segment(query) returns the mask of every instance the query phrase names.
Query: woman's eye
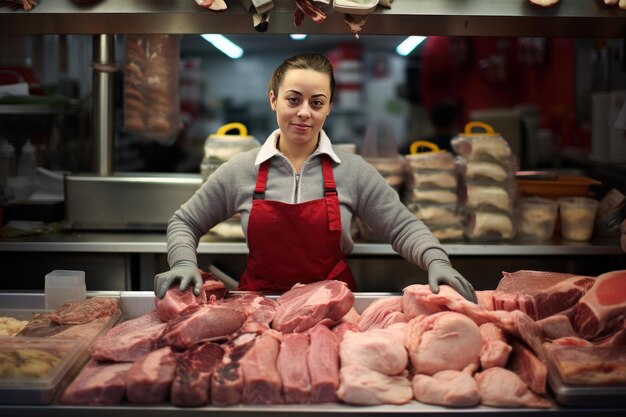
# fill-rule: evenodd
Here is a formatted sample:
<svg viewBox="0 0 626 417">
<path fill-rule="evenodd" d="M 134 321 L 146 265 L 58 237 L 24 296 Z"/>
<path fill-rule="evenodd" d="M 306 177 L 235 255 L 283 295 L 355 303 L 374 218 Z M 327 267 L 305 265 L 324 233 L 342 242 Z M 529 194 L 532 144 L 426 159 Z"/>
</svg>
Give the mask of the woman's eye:
<svg viewBox="0 0 626 417">
<path fill-rule="evenodd" d="M 296 97 L 291 97 L 287 98 L 287 101 L 291 104 L 295 104 L 299 103 L 299 99 Z"/>
<path fill-rule="evenodd" d="M 324 106 L 324 102 L 319 100 L 317 100 L 313 102 L 313 106 L 319 108 Z"/>
</svg>

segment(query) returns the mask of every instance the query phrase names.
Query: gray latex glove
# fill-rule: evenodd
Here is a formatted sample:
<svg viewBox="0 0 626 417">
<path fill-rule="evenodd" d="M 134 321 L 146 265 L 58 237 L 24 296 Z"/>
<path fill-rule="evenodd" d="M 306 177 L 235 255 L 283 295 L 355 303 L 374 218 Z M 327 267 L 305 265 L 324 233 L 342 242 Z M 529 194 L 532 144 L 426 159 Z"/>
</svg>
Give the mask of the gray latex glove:
<svg viewBox="0 0 626 417">
<path fill-rule="evenodd" d="M 428 281 L 432 292 L 435 294 L 439 293 L 439 284 L 445 284 L 450 286 L 454 289 L 466 299 L 474 303 L 477 303 L 476 295 L 473 287 L 469 281 L 467 280 L 447 262 L 442 260 L 433 260 L 428 267 Z"/>
<path fill-rule="evenodd" d="M 187 288 L 189 284 L 193 284 L 193 292 L 197 298 L 200 294 L 203 282 L 202 278 L 197 266 L 190 262 L 181 262 L 177 264 L 170 270 L 156 275 L 154 279 L 154 287 L 155 293 L 159 298 L 163 298 L 167 291 L 174 281 L 180 280 L 180 290 L 183 291 Z"/>
</svg>

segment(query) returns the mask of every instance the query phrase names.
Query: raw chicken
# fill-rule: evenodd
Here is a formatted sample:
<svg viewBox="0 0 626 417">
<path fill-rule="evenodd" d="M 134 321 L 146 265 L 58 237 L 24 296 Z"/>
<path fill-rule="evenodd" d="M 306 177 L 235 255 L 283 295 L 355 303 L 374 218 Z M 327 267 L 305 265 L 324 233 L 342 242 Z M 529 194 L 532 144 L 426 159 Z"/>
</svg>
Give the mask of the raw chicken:
<svg viewBox="0 0 626 417">
<path fill-rule="evenodd" d="M 443 370 L 431 376 L 420 374 L 415 375 L 412 381 L 414 395 L 416 400 L 425 403 L 445 406 L 458 407 L 466 407 L 478 405 L 480 401 L 480 395 L 476 381 L 470 374 L 463 372 L 451 370 Z"/>
<path fill-rule="evenodd" d="M 481 403 L 485 405 L 500 407 L 521 407 L 548 408 L 552 405 L 549 400 L 539 396 L 528 389 L 527 385 L 522 381 L 518 375 L 508 370 L 496 367 L 488 369 L 476 375 L 475 378 L 478 384 L 481 397 Z"/>
<path fill-rule="evenodd" d="M 346 403 L 360 405 L 403 404 L 410 402 L 414 398 L 410 381 L 405 376 L 388 376 L 359 365 L 350 365 L 348 366 L 342 366 L 340 373 L 341 383 L 337 393 L 338 397 Z"/>
<path fill-rule="evenodd" d="M 340 356 L 342 367 L 352 365 L 357 365 L 364 366 L 372 370 L 388 375 L 396 375 L 400 374 L 406 370 L 408 363 L 408 357 L 406 349 L 394 337 L 390 337 L 389 333 L 383 330 L 376 330 L 362 333 L 346 332 L 340 347 Z"/>
</svg>

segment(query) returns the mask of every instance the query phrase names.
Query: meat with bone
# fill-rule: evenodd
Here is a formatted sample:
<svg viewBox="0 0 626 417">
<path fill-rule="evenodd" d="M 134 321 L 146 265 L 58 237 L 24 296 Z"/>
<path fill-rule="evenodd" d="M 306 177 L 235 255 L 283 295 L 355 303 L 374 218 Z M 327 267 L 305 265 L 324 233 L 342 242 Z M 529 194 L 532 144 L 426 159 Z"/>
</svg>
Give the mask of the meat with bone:
<svg viewBox="0 0 626 417">
<path fill-rule="evenodd" d="M 550 401 L 530 391 L 520 377 L 511 371 L 497 367 L 488 369 L 476 375 L 475 378 L 478 384 L 481 397 L 481 404 L 497 407 L 518 407 L 549 408 L 551 405 Z"/>
<path fill-rule="evenodd" d="M 531 351 L 524 345 L 518 341 L 514 341 L 511 346 L 513 348 L 507 368 L 517 374 L 534 393 L 543 394 L 546 392 L 547 368 L 545 364 Z"/>
<path fill-rule="evenodd" d="M 605 273 L 597 277 L 593 286 L 577 303 L 574 312 L 574 317 L 573 321 L 574 327 L 580 336 L 587 339 L 591 339 L 602 334 L 621 327 L 626 315 L 626 287 L 624 284 L 626 281 L 626 270 L 619 270 Z"/>
<path fill-rule="evenodd" d="M 277 360 L 277 368 L 282 381 L 284 403 L 289 404 L 305 404 L 310 403 L 311 397 L 311 380 L 307 358 L 307 353 L 310 342 L 309 335 L 305 333 L 292 333 L 283 335 Z"/>
<path fill-rule="evenodd" d="M 254 344 L 251 349 L 247 352 L 242 361 L 242 368 L 244 380 L 243 395 L 243 404 L 283 404 L 282 393 L 282 381 L 277 368 L 277 360 L 280 348 L 280 340 L 282 335 L 276 331 L 268 330 L 255 340 Z"/>
<path fill-rule="evenodd" d="M 180 349 L 184 349 L 199 341 L 207 339 L 214 340 L 225 337 L 239 330 L 243 326 L 246 316 L 238 310 L 210 305 L 197 305 L 188 307 L 184 310 L 167 324 L 159 340 L 160 347 L 167 345 Z"/>
<path fill-rule="evenodd" d="M 424 403 L 452 407 L 468 407 L 477 405 L 480 401 L 480 395 L 476 381 L 469 373 L 451 370 L 443 370 L 431 376 L 420 374 L 414 376 L 412 382 L 413 392 L 416 400 Z"/>
<path fill-rule="evenodd" d="M 386 375 L 397 375 L 401 374 L 406 370 L 408 363 L 408 354 L 403 344 L 399 343 L 397 339 L 389 332 L 384 329 L 380 329 L 361 333 L 346 332 L 340 347 L 340 352 L 341 366 L 357 365 L 363 366 Z"/>
<path fill-rule="evenodd" d="M 431 375 L 443 370 L 455 370 L 460 371 L 468 367 L 478 367 L 479 357 L 482 344 L 482 337 L 478 326 L 470 318 L 455 312 L 442 312 L 427 316 L 421 316 L 411 320 L 408 325 L 406 340 L 406 345 L 412 365 L 416 373 Z"/>
<path fill-rule="evenodd" d="M 387 327 L 392 324 L 400 322 L 405 324 L 408 320 L 402 311 L 402 297 L 398 296 L 396 297 L 380 298 L 367 306 L 361 314 L 358 324 L 361 331 L 365 331 L 383 328 Z"/>
<path fill-rule="evenodd" d="M 346 283 L 335 280 L 328 280 L 305 285 L 296 285 L 277 299 L 278 306 L 272 324 L 272 328 L 283 333 L 303 332 L 318 324 L 329 326 L 341 320 L 354 305 L 354 295 L 348 288 Z"/>
<path fill-rule="evenodd" d="M 307 354 L 307 362 L 311 380 L 311 403 L 330 403 L 338 401 L 336 392 L 339 386 L 339 344 L 333 331 L 322 325 L 317 325 L 308 331 L 310 341 L 310 345 Z"/>
<path fill-rule="evenodd" d="M 92 358 L 99 361 L 131 362 L 135 361 L 157 348 L 157 341 L 166 326 L 158 317 L 156 309 L 135 319 L 126 321 L 110 329 L 107 333 L 96 340 L 89 350 Z"/>
<path fill-rule="evenodd" d="M 171 400 L 173 405 L 180 406 L 202 406 L 210 403 L 210 399 L 211 389 L 210 390 L 211 377 L 217 365 L 221 362 L 223 354 L 223 349 L 217 344 L 210 342 L 203 342 L 195 345 L 188 349 L 177 359 L 176 368 L 176 375 L 172 383 L 171 390 Z"/>
<path fill-rule="evenodd" d="M 494 305 L 496 309 L 510 311 L 518 309 L 524 312 L 534 319 L 539 320 L 565 310 L 574 305 L 592 286 L 595 278 L 584 276 L 576 276 L 572 274 L 538 271 L 521 270 L 513 273 L 504 272 L 502 277 L 494 293 Z"/>
<path fill-rule="evenodd" d="M 508 361 L 512 348 L 508 343 L 503 330 L 493 323 L 485 323 L 478 326 L 482 337 L 483 344 L 480 353 L 480 364 L 483 369 L 487 369 L 493 367 L 504 367 Z"/>
<path fill-rule="evenodd" d="M 389 376 L 360 365 L 349 365 L 347 366 L 342 366 L 340 372 L 340 384 L 337 394 L 340 399 L 348 404 L 363 405 L 397 404 L 405 404 L 411 401 L 413 397 L 412 387 L 410 381 L 404 376 Z"/>
<path fill-rule="evenodd" d="M 252 323 L 246 323 L 239 332 L 232 336 L 228 342 L 223 345 L 224 351 L 225 352 L 221 362 L 213 372 L 211 384 L 211 396 L 213 404 L 219 406 L 240 404 L 242 401 L 244 381 L 242 367 L 242 362 L 245 355 L 252 347 L 259 335 L 270 328 L 263 325 L 252 325 Z"/>
<path fill-rule="evenodd" d="M 109 297 L 96 297 L 84 300 L 68 302 L 64 304 L 49 315 L 51 321 L 58 324 L 84 324 L 101 317 L 112 317 L 118 310 L 118 299 Z"/>
<path fill-rule="evenodd" d="M 133 363 L 128 372 L 126 379 L 126 397 L 131 403 L 148 404 L 165 402 L 169 399 L 172 382 L 174 379 L 176 370 L 177 354 L 173 352 L 170 347 L 165 347 L 148 353 L 147 355 Z"/>
<path fill-rule="evenodd" d="M 99 363 L 92 359 L 85 366 L 78 375 L 68 387 L 60 398 L 60 402 L 64 404 L 77 405 L 88 405 L 92 406 L 101 405 L 112 405 L 120 403 L 124 398 L 126 390 L 126 376 L 131 364 L 129 363 Z"/>
<path fill-rule="evenodd" d="M 222 307 L 234 309 L 241 311 L 246 317 L 246 321 L 267 324 L 269 325 L 273 319 L 278 306 L 276 302 L 266 297 L 256 294 L 243 294 L 239 295 L 233 295 L 216 301 L 215 304 Z"/>
</svg>

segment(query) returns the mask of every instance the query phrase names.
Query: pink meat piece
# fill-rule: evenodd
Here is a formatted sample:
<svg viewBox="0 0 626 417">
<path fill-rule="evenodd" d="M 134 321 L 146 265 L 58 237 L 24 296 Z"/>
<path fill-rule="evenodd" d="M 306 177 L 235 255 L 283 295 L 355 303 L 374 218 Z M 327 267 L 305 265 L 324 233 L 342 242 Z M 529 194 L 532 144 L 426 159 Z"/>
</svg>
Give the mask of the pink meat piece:
<svg viewBox="0 0 626 417">
<path fill-rule="evenodd" d="M 339 343 L 341 343 L 345 335 L 348 331 L 355 332 L 359 332 L 361 331 L 358 325 L 350 323 L 341 323 L 333 328 L 332 331 L 336 339 Z"/>
<path fill-rule="evenodd" d="M 244 380 L 243 395 L 242 403 L 247 404 L 283 404 L 282 394 L 282 381 L 277 368 L 277 360 L 280 348 L 280 340 L 282 335 L 275 331 L 268 330 L 255 340 L 254 345 L 246 354 L 242 361 L 242 368 Z"/>
<path fill-rule="evenodd" d="M 268 298 L 258 294 L 246 293 L 247 294 L 232 295 L 215 302 L 215 304 L 226 308 L 236 309 L 242 312 L 246 317 L 246 321 L 259 322 L 257 323 L 269 324 L 273 319 L 279 304 Z"/>
<path fill-rule="evenodd" d="M 540 394 L 546 393 L 547 369 L 545 364 L 525 346 L 521 342 L 514 341 L 511 346 L 513 348 L 507 368 L 517 374 L 533 392 Z"/>
<path fill-rule="evenodd" d="M 577 276 L 565 273 L 538 271 L 521 270 L 513 273 L 504 272 L 503 277 L 493 293 L 495 309 L 508 311 L 521 310 L 537 321 L 567 309 L 575 304 L 591 287 L 594 281 L 593 277 L 583 276 Z"/>
<path fill-rule="evenodd" d="M 554 364 L 564 384 L 568 386 L 573 385 L 591 386 L 612 385 L 622 387 L 626 382 L 626 346 L 560 346 L 550 345 L 549 349 Z"/>
<path fill-rule="evenodd" d="M 278 306 L 272 324 L 272 328 L 283 333 L 303 332 L 318 324 L 329 326 L 339 321 L 354 306 L 354 295 L 348 288 L 346 283 L 335 280 L 327 280 L 305 285 L 296 285 L 277 299 Z"/>
<path fill-rule="evenodd" d="M 509 359 L 509 355 L 513 348 L 508 344 L 506 336 L 503 330 L 493 323 L 484 323 L 478 327 L 482 337 L 482 347 L 480 353 L 480 361 L 482 369 L 487 369 L 493 367 L 504 367 Z"/>
<path fill-rule="evenodd" d="M 170 347 L 165 347 L 149 353 L 142 358 L 134 362 L 130 368 L 126 378 L 126 397 L 131 403 L 148 404 L 161 403 L 169 400 L 171 386 L 175 376 L 177 356 Z"/>
<path fill-rule="evenodd" d="M 162 346 L 168 345 L 179 349 L 184 349 L 201 340 L 215 340 L 226 337 L 239 330 L 243 326 L 246 316 L 238 310 L 210 305 L 196 305 L 188 307 L 184 310 L 167 324 L 159 340 L 159 345 Z"/>
<path fill-rule="evenodd" d="M 242 367 L 242 361 L 246 354 L 252 347 L 259 336 L 269 328 L 263 325 L 253 325 L 249 322 L 244 325 L 241 330 L 231 337 L 223 346 L 225 352 L 221 362 L 217 367 L 213 373 L 211 383 L 211 393 L 212 403 L 217 406 L 233 405 L 242 403 L 244 381 Z"/>
<path fill-rule="evenodd" d="M 424 285 L 417 284 L 404 287 L 403 292 L 402 301 L 403 305 L 402 309 L 408 321 L 409 320 L 422 315 L 431 315 L 431 314 L 443 311 L 448 310 L 445 306 L 426 302 L 428 293 L 432 294 L 429 285 Z"/>
<path fill-rule="evenodd" d="M 349 323 L 357 325 L 360 319 L 360 315 L 359 314 L 353 306 L 342 318 L 339 323 Z"/>
<path fill-rule="evenodd" d="M 222 11 L 227 9 L 227 5 L 225 1 L 226 0 L 195 0 L 198 5 L 204 8 L 214 11 Z"/>
<path fill-rule="evenodd" d="M 209 272 L 200 270 L 203 281 L 202 290 L 206 298 L 207 302 L 222 299 L 228 295 L 228 290 L 225 286 L 223 282 L 219 280 L 213 275 Z M 199 296 L 202 297 L 202 294 Z"/>
<path fill-rule="evenodd" d="M 308 331 L 310 341 L 310 345 L 307 354 L 307 362 L 311 380 L 311 403 L 317 404 L 322 403 L 332 403 L 337 401 L 337 396 L 336 392 L 339 386 L 339 344 L 334 334 L 326 326 L 318 325 Z"/>
<path fill-rule="evenodd" d="M 362 313 L 358 322 L 359 328 L 363 331 L 384 328 L 394 323 L 402 322 L 406 323 L 408 321 L 402 310 L 402 296 L 393 297 L 381 298 L 368 305 Z"/>
<path fill-rule="evenodd" d="M 358 405 L 405 404 L 411 401 L 413 397 L 413 393 L 410 381 L 404 376 L 388 376 L 370 369 L 364 366 L 356 365 L 350 365 L 346 366 L 342 366 L 340 372 L 340 384 L 337 394 L 340 399 L 346 403 Z"/>
<path fill-rule="evenodd" d="M 478 305 L 486 310 L 490 311 L 495 310 L 494 303 L 494 290 L 479 290 L 475 291 L 477 298 Z"/>
<path fill-rule="evenodd" d="M 597 277 L 591 290 L 580 299 L 575 308 L 573 321 L 574 327 L 580 336 L 586 339 L 591 339 L 600 335 L 614 330 L 622 325 L 626 312 L 626 274 L 626 270 L 619 270 L 605 273 Z"/>
<path fill-rule="evenodd" d="M 223 349 L 217 344 L 210 342 L 199 343 L 186 350 L 182 355 L 178 357 L 176 365 L 176 374 L 173 380 L 171 388 L 171 401 L 174 406 L 200 406 L 209 404 L 211 400 L 210 396 L 211 392 L 210 387 L 211 377 L 215 369 L 222 359 L 223 353 Z"/>
<path fill-rule="evenodd" d="M 101 317 L 112 317 L 118 310 L 119 299 L 110 297 L 95 297 L 84 300 L 67 302 L 53 312 L 48 316 L 51 321 L 58 324 L 82 324 L 90 322 Z"/>
<path fill-rule="evenodd" d="M 433 376 L 418 374 L 414 376 L 412 382 L 413 392 L 416 400 L 423 403 L 432 404 L 450 407 L 468 407 L 477 405 L 480 401 L 480 395 L 476 381 L 470 374 L 463 372 L 451 370 L 446 370 L 435 373 Z"/>
<path fill-rule="evenodd" d="M 159 318 L 156 309 L 137 318 L 126 321 L 112 328 L 105 334 L 97 339 L 89 349 L 89 353 L 93 359 L 100 361 L 133 362 L 144 356 L 157 348 L 157 341 L 166 326 Z"/>
<path fill-rule="evenodd" d="M 530 391 L 527 386 L 518 375 L 508 370 L 496 367 L 488 369 L 476 375 L 475 378 L 478 384 L 481 397 L 481 404 L 496 407 L 518 407 L 549 408 L 551 405 L 550 401 Z"/>
<path fill-rule="evenodd" d="M 206 295 L 204 291 L 201 292 L 199 297 L 195 296 L 191 287 L 189 287 L 184 291 L 181 292 L 178 285 L 172 285 L 167 291 L 163 298 L 155 297 L 155 307 L 160 319 L 164 322 L 168 322 L 178 315 L 182 311 L 191 306 L 203 304 L 206 304 L 207 300 Z"/>
<path fill-rule="evenodd" d="M 443 370 L 456 370 L 460 371 L 470 366 L 477 367 L 482 344 L 482 337 L 478 326 L 470 318 L 455 312 L 442 312 L 427 316 L 421 316 L 411 320 L 408 325 L 406 340 L 406 345 L 412 365 L 416 373 L 431 375 Z"/>
<path fill-rule="evenodd" d="M 120 403 L 124 399 L 126 388 L 126 375 L 131 366 L 131 363 L 99 363 L 91 359 L 61 396 L 60 402 L 64 404 L 75 405 L 88 405 L 92 406 L 103 405 L 112 405 Z"/>
<path fill-rule="evenodd" d="M 311 380 L 307 358 L 307 352 L 310 344 L 309 335 L 305 333 L 292 333 L 283 335 L 277 360 L 277 368 L 282 381 L 284 402 L 287 404 L 306 404 L 311 402 Z"/>
<path fill-rule="evenodd" d="M 313 4 L 312 0 L 295 0 L 295 4 L 302 14 L 307 16 L 313 20 L 314 22 L 319 24 L 324 22 L 326 18 L 326 14 L 319 9 Z M 302 22 L 302 17 L 297 17 L 300 22 Z"/>
<path fill-rule="evenodd" d="M 571 346 L 600 346 L 604 347 L 619 346 L 626 346 L 626 319 L 621 328 L 612 333 L 608 334 L 605 336 L 597 338 L 591 341 L 575 336 L 568 336 L 562 337 L 552 340 L 552 343 L 556 345 Z"/>
<path fill-rule="evenodd" d="M 577 334 L 573 327 L 569 317 L 563 314 L 557 314 L 537 321 L 536 324 L 543 332 L 546 338 L 554 340 L 562 337 L 577 336 Z"/>
<path fill-rule="evenodd" d="M 400 342 L 389 332 L 384 329 L 380 329 L 361 333 L 347 332 L 340 346 L 340 352 L 341 366 L 356 365 L 363 366 L 386 375 L 398 375 L 402 373 L 406 370 L 408 363 L 408 355 L 404 345 Z"/>
</svg>

